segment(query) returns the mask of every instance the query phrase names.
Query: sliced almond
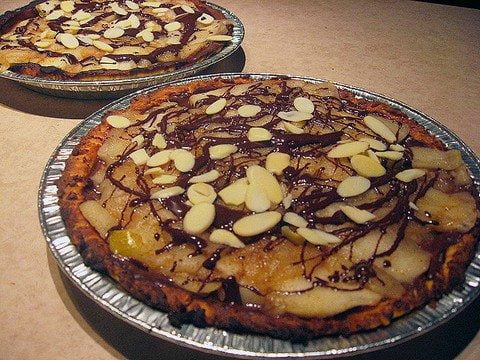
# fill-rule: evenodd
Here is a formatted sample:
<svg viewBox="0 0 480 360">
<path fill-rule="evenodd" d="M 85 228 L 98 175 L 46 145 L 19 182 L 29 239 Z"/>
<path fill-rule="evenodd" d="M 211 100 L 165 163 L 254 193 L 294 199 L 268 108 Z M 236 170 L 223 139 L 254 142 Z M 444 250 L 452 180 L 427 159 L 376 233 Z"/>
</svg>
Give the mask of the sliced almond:
<svg viewBox="0 0 480 360">
<path fill-rule="evenodd" d="M 220 98 L 214 102 L 207 107 L 205 111 L 207 113 L 205 114 L 212 115 L 218 113 L 222 110 L 223 110 L 226 105 L 227 101 L 225 98 Z"/>
<path fill-rule="evenodd" d="M 138 17 L 134 14 L 131 14 L 128 18 L 127 20 L 130 24 L 131 28 L 137 29 L 140 25 L 140 21 Z"/>
<path fill-rule="evenodd" d="M 185 191 L 182 187 L 178 186 L 172 186 L 174 187 L 169 187 L 155 192 L 149 197 L 152 199 L 163 199 L 179 195 L 185 192 Z"/>
<path fill-rule="evenodd" d="M 165 173 L 165 169 L 164 169 L 161 167 L 152 167 L 154 168 L 150 168 L 144 171 L 144 175 L 155 175 Z"/>
<path fill-rule="evenodd" d="M 98 34 L 87 34 L 86 36 L 93 40 L 97 40 L 101 38 L 102 37 Z"/>
<path fill-rule="evenodd" d="M 309 98 L 303 97 L 298 97 L 296 98 L 295 98 L 293 103 L 296 110 L 306 113 L 313 113 L 315 109 L 315 107 L 313 103 Z"/>
<path fill-rule="evenodd" d="M 367 127 L 375 133 L 380 136 L 386 140 L 390 143 L 394 143 L 397 140 L 395 135 L 383 122 L 372 116 L 368 115 L 363 119 Z"/>
<path fill-rule="evenodd" d="M 246 104 L 248 105 L 243 105 L 238 108 L 238 112 L 239 116 L 247 118 L 248 117 L 252 117 L 256 115 L 261 111 L 261 107 L 256 105 L 252 105 Z"/>
<path fill-rule="evenodd" d="M 108 39 L 113 39 L 118 38 L 124 35 L 125 31 L 121 28 L 117 27 L 113 27 L 106 30 L 105 31 L 103 34 L 104 37 Z"/>
<path fill-rule="evenodd" d="M 33 44 L 38 47 L 43 49 L 44 48 L 48 48 L 52 43 L 53 42 L 49 41 L 43 40 L 45 41 L 38 41 Z"/>
<path fill-rule="evenodd" d="M 283 193 L 280 185 L 274 175 L 264 168 L 258 165 L 253 165 L 248 168 L 246 172 L 247 178 L 250 184 L 256 184 L 260 186 L 266 194 L 271 203 L 278 205 L 283 199 Z"/>
<path fill-rule="evenodd" d="M 217 145 L 211 146 L 209 148 L 209 152 L 210 158 L 214 160 L 218 160 L 223 159 L 238 151 L 238 147 L 236 145 L 230 144 L 221 144 Z"/>
<path fill-rule="evenodd" d="M 150 158 L 147 162 L 147 166 L 151 167 L 155 167 L 163 165 L 168 163 L 171 159 L 170 160 L 170 155 L 172 151 L 172 149 L 167 149 L 169 150 L 163 150 L 156 153 L 150 157 Z"/>
<path fill-rule="evenodd" d="M 212 35 L 208 36 L 207 40 L 214 41 L 225 42 L 232 41 L 233 37 L 229 35 Z"/>
<path fill-rule="evenodd" d="M 197 17 L 197 22 L 203 25 L 207 26 L 213 23 L 214 19 L 211 15 L 204 13 L 198 18 Z"/>
<path fill-rule="evenodd" d="M 187 172 L 193 169 L 193 168 L 195 164 L 195 157 L 191 152 L 184 149 L 175 149 L 177 150 L 173 150 L 170 154 L 170 159 L 174 161 L 174 164 L 177 170 L 181 172 Z"/>
<path fill-rule="evenodd" d="M 386 145 L 380 141 L 377 140 L 372 138 L 367 137 L 363 137 L 358 140 L 364 142 L 368 143 L 370 148 L 379 151 L 384 151 L 387 149 L 387 145 Z"/>
<path fill-rule="evenodd" d="M 115 128 L 126 128 L 131 125 L 131 123 L 129 119 L 123 116 L 117 115 L 111 115 L 107 117 L 106 120 L 108 124 Z"/>
<path fill-rule="evenodd" d="M 128 14 L 128 13 L 125 9 L 121 8 L 119 4 L 115 2 L 110 4 L 110 8 L 111 8 L 113 12 L 121 16 L 124 16 Z"/>
<path fill-rule="evenodd" d="M 409 207 L 413 209 L 414 210 L 418 211 L 419 210 L 418 206 L 414 203 L 410 201 L 409 203 Z"/>
<path fill-rule="evenodd" d="M 182 24 L 180 22 L 174 21 L 175 22 L 171 22 L 165 25 L 164 24 L 164 28 L 167 32 L 171 32 L 180 30 L 182 28 Z"/>
<path fill-rule="evenodd" d="M 297 229 L 297 233 L 303 237 L 307 241 L 315 245 L 331 245 L 340 243 L 341 239 L 334 235 L 318 229 L 314 229 L 302 227 Z"/>
<path fill-rule="evenodd" d="M 138 147 L 142 147 L 144 143 L 145 139 L 143 135 L 139 134 L 140 135 L 135 136 L 131 141 L 136 143 Z"/>
<path fill-rule="evenodd" d="M 155 14 L 161 14 L 165 13 L 169 11 L 169 8 L 160 7 L 152 9 L 152 12 Z"/>
<path fill-rule="evenodd" d="M 314 116 L 311 114 L 307 113 L 294 110 L 295 111 L 284 112 L 282 111 L 277 114 L 278 117 L 284 120 L 292 122 L 299 122 L 308 120 L 312 118 Z"/>
<path fill-rule="evenodd" d="M 363 224 L 377 217 L 374 214 L 369 212 L 370 211 L 360 209 L 353 206 L 344 205 L 340 205 L 339 207 L 342 212 L 349 218 L 353 221 L 358 224 Z"/>
<path fill-rule="evenodd" d="M 145 149 L 141 148 L 143 149 L 139 149 L 131 153 L 129 156 L 133 161 L 136 165 L 142 165 L 146 164 L 149 158 L 148 154 L 146 153 Z"/>
<path fill-rule="evenodd" d="M 217 194 L 212 186 L 208 184 L 204 183 L 197 183 L 190 186 L 187 190 L 187 196 L 191 203 L 196 204 L 202 203 L 204 202 L 209 203 L 213 203 L 217 196 Z"/>
<path fill-rule="evenodd" d="M 220 177 L 220 173 L 216 170 L 215 169 L 203 174 L 195 176 L 189 179 L 188 183 L 197 183 L 202 182 L 206 183 L 214 181 Z"/>
<path fill-rule="evenodd" d="M 270 131 L 264 128 L 258 127 L 251 127 L 248 132 L 247 135 L 248 140 L 252 142 L 267 141 L 269 141 L 272 137 L 272 135 Z"/>
<path fill-rule="evenodd" d="M 337 189 L 337 193 L 342 197 L 351 197 L 359 195 L 363 193 L 369 189 L 371 184 L 370 180 L 364 177 L 360 176 L 350 176 L 345 179 L 338 185 Z"/>
<path fill-rule="evenodd" d="M 108 44 L 102 41 L 98 40 L 94 40 L 93 42 L 93 46 L 94 46 L 100 50 L 107 52 L 113 52 L 114 49 Z"/>
<path fill-rule="evenodd" d="M 386 174 L 386 169 L 379 163 L 368 156 L 359 154 L 355 155 L 351 158 L 351 165 L 354 170 L 360 175 L 366 177 L 378 177 Z"/>
<path fill-rule="evenodd" d="M 121 28 L 123 29 L 127 29 L 132 27 L 130 20 L 126 19 L 119 21 L 115 23 L 115 27 Z"/>
<path fill-rule="evenodd" d="M 47 21 L 51 21 L 56 20 L 65 15 L 64 11 L 62 10 L 55 10 L 49 13 L 49 14 L 45 16 L 45 18 Z"/>
<path fill-rule="evenodd" d="M 378 163 L 381 164 L 381 162 L 379 158 L 376 154 L 375 152 L 370 149 L 368 150 L 367 151 L 367 155 L 372 159 Z"/>
<path fill-rule="evenodd" d="M 385 151 L 381 152 L 375 152 L 376 156 L 380 158 L 385 158 L 391 160 L 395 160 L 395 161 L 399 160 L 403 157 L 403 153 L 398 151 Z"/>
<path fill-rule="evenodd" d="M 228 205 L 233 205 L 237 206 L 242 204 L 245 202 L 246 194 L 248 186 L 248 183 L 244 181 L 237 181 L 232 184 L 228 186 L 221 190 L 218 194 L 223 201 Z"/>
<path fill-rule="evenodd" d="M 71 19 L 78 21 L 83 21 L 88 20 L 92 18 L 92 16 L 91 14 L 86 12 L 82 10 L 79 10 L 79 11 L 72 15 Z"/>
<path fill-rule="evenodd" d="M 267 195 L 264 191 L 259 185 L 255 184 L 250 184 L 247 188 L 245 199 L 245 204 L 247 208 L 251 211 L 257 212 L 263 212 L 269 209 L 271 204 L 269 199 L 268 199 Z"/>
<path fill-rule="evenodd" d="M 288 226 L 285 225 L 281 227 L 281 231 L 282 235 L 286 237 L 288 240 L 297 245 L 302 245 L 304 242 L 305 241 L 303 237 L 295 232 Z"/>
<path fill-rule="evenodd" d="M 309 222 L 299 215 L 293 212 L 286 212 L 283 217 L 283 221 L 296 227 L 301 228 L 307 227 L 308 223 Z"/>
<path fill-rule="evenodd" d="M 242 248 L 246 245 L 242 242 L 240 240 L 235 234 L 227 230 L 223 229 L 216 229 L 210 234 L 209 239 L 209 241 L 213 242 L 213 243 L 225 245 L 235 248 Z"/>
<path fill-rule="evenodd" d="M 178 177 L 174 175 L 164 174 L 166 175 L 161 175 L 157 177 L 156 177 L 151 181 L 155 184 L 163 185 L 167 184 L 171 184 L 175 182 L 176 181 Z"/>
<path fill-rule="evenodd" d="M 301 134 L 305 132 L 303 129 L 292 124 L 284 121 L 282 124 L 285 130 L 289 132 L 290 133 L 297 134 Z"/>
<path fill-rule="evenodd" d="M 161 6 L 163 4 L 160 2 L 150 1 L 147 1 L 140 3 L 140 6 L 143 7 L 153 7 L 157 8 Z"/>
<path fill-rule="evenodd" d="M 195 10 L 191 7 L 189 5 L 183 4 L 180 6 L 183 11 L 190 14 L 194 14 L 195 12 Z"/>
<path fill-rule="evenodd" d="M 405 149 L 402 145 L 398 144 L 391 144 L 389 147 L 390 150 L 402 152 L 406 150 Z"/>
<path fill-rule="evenodd" d="M 287 194 L 282 201 L 282 204 L 285 210 L 289 209 L 292 203 L 293 199 L 293 198 L 292 194 Z"/>
<path fill-rule="evenodd" d="M 212 224 L 215 218 L 215 205 L 208 203 L 200 203 L 192 206 L 189 211 L 185 215 L 183 222 L 183 227 L 184 231 L 190 234 L 200 234 L 207 230 Z"/>
<path fill-rule="evenodd" d="M 75 8 L 75 4 L 74 1 L 69 0 L 67 1 L 61 1 L 60 4 L 60 9 L 67 13 L 71 13 L 74 9 Z"/>
<path fill-rule="evenodd" d="M 354 141 L 352 142 L 344 143 L 336 146 L 327 153 L 327 156 L 331 158 L 339 158 L 350 157 L 363 152 L 367 150 L 370 144 L 360 141 Z"/>
<path fill-rule="evenodd" d="M 73 35 L 68 33 L 61 33 L 57 35 L 57 40 L 65 47 L 69 49 L 74 49 L 78 47 L 79 46 L 79 42 L 77 38 Z"/>
<path fill-rule="evenodd" d="M 128 1 L 125 1 L 125 5 L 130 9 L 133 10 L 137 10 L 139 9 L 139 5 L 136 3 L 130 0 L 126 0 Z"/>
<path fill-rule="evenodd" d="M 160 149 L 165 149 L 167 145 L 166 141 L 163 135 L 158 133 L 156 134 L 155 134 L 153 139 L 152 141 L 152 145 Z"/>
<path fill-rule="evenodd" d="M 269 211 L 261 213 L 247 216 L 240 219 L 233 224 L 233 230 L 237 235 L 242 236 L 252 236 L 260 234 L 267 231 L 271 229 L 280 222 L 282 216 L 279 212 L 273 211 Z"/>
<path fill-rule="evenodd" d="M 93 41 L 90 37 L 83 35 L 79 34 L 81 35 L 76 35 L 77 39 L 83 43 L 89 45 L 93 45 Z"/>
<path fill-rule="evenodd" d="M 150 28 L 146 28 L 148 29 L 145 29 L 136 34 L 137 39 L 138 38 L 142 38 L 145 42 L 150 42 L 154 40 L 154 36 L 151 29 Z"/>
<path fill-rule="evenodd" d="M 395 177 L 399 180 L 403 182 L 410 182 L 418 178 L 422 177 L 426 175 L 426 171 L 421 169 L 408 169 L 400 172 L 395 175 Z"/>
<path fill-rule="evenodd" d="M 274 152 L 269 154 L 268 154 L 266 158 L 266 163 L 265 165 L 266 169 L 276 175 L 280 175 L 282 174 L 284 169 L 288 167 L 290 164 L 290 155 L 285 153 L 279 152 Z"/>
</svg>

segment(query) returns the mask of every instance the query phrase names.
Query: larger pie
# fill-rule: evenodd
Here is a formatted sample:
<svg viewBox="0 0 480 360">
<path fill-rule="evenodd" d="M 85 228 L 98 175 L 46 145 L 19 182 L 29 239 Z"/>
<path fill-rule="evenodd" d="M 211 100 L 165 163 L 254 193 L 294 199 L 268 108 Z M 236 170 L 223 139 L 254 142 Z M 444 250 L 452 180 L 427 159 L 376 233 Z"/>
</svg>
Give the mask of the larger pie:
<svg viewBox="0 0 480 360">
<path fill-rule="evenodd" d="M 101 123 L 90 131 L 72 153 L 59 184 L 61 212 L 71 238 L 88 265 L 111 276 L 127 291 L 147 304 L 168 312 L 173 324 L 189 323 L 264 334 L 294 341 L 305 340 L 325 334 L 347 334 L 388 324 L 394 319 L 441 296 L 463 280 L 465 269 L 472 257 L 478 233 L 478 196 L 459 150 L 448 150 L 441 142 L 407 116 L 382 103 L 367 100 L 327 83 L 312 83 L 283 77 L 257 81 L 247 77 L 236 77 L 232 80 L 214 79 L 163 88 L 133 99 L 127 108 L 106 113 Z"/>
<path fill-rule="evenodd" d="M 5 14 L 0 18 L 0 71 L 9 70 L 18 73 L 43 78 L 62 80 L 90 80 L 120 78 L 127 78 L 165 73 L 197 63 L 218 52 L 232 40 L 232 24 L 218 11 L 201 0 L 116 0 L 49 0 L 47 1 L 34 1 L 25 7 Z"/>
</svg>

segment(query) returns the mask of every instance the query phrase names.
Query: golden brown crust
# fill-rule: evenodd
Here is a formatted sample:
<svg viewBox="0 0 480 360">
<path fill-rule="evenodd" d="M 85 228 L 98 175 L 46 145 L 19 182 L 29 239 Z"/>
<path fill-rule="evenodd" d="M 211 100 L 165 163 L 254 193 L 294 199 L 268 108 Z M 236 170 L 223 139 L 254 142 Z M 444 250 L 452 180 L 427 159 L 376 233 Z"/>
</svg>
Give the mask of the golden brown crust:
<svg viewBox="0 0 480 360">
<path fill-rule="evenodd" d="M 169 312 L 172 323 L 179 324 L 186 322 L 201 326 L 209 325 L 236 331 L 255 332 L 293 341 L 303 341 L 326 334 L 348 334 L 387 325 L 395 318 L 399 317 L 440 297 L 462 281 L 466 267 L 473 257 L 476 241 L 478 224 L 473 230 L 463 236 L 445 251 L 441 269 L 430 278 L 425 274 L 410 286 L 400 300 L 384 300 L 374 306 L 358 307 L 329 318 L 302 318 L 288 314 L 274 316 L 255 309 L 238 305 L 226 304 L 218 300 L 192 293 L 177 286 L 165 277 L 152 274 L 142 264 L 112 255 L 107 244 L 90 225 L 80 212 L 78 206 L 84 200 L 89 177 L 95 162 L 97 151 L 107 136 L 109 127 L 104 120 L 99 126 L 92 129 L 75 149 L 58 184 L 61 212 L 72 241 L 78 248 L 86 263 L 94 269 L 105 271 L 134 296 L 149 305 Z M 375 113 L 411 126 L 410 137 L 431 147 L 444 148 L 443 144 L 423 128 L 403 114 L 381 103 L 359 99 L 347 91 L 340 91 L 341 97 L 356 103 L 370 113 Z M 135 98 L 131 103 L 131 108 L 141 112 L 173 95 L 185 92 L 191 93 L 202 89 L 206 84 L 199 81 L 182 86 L 158 90 L 148 95 Z M 249 82 L 246 78 L 237 78 L 233 81 L 218 79 L 208 82 L 208 89 L 229 84 Z"/>
</svg>

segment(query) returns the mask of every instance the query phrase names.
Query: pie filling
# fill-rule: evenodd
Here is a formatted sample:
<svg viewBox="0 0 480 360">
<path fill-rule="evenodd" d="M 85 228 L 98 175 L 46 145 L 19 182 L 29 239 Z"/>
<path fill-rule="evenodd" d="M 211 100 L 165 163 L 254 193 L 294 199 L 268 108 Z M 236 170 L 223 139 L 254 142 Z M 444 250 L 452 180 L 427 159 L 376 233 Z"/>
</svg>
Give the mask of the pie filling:
<svg viewBox="0 0 480 360">
<path fill-rule="evenodd" d="M 123 0 L 116 1 L 108 0 L 70 0 L 66 1 L 51 0 L 34 3 L 15 12 L 6 13 L 0 21 L 0 70 L 7 70 L 41 77 L 73 79 L 118 78 L 149 73 L 160 73 L 177 69 L 198 62 L 219 51 L 232 40 L 230 22 L 224 18 L 223 14 L 200 1 L 168 0 L 157 1 Z"/>
<path fill-rule="evenodd" d="M 363 100 L 329 83 L 315 84 L 286 78 L 261 81 L 244 79 L 218 84 L 207 82 L 186 90 L 155 94 L 134 100 L 128 109 L 108 113 L 104 119 L 108 125 L 108 135 L 99 149 L 79 208 L 82 215 L 98 233 L 100 241 L 107 243 L 112 257 L 131 260 L 159 279 L 168 279 L 168 284 L 188 291 L 196 297 L 233 306 L 237 305 L 275 317 L 287 314 L 306 319 L 330 318 L 345 312 L 371 308 L 386 300 L 397 300 L 420 284 L 436 278 L 445 262 L 447 249 L 475 230 L 478 216 L 475 191 L 469 174 L 458 150 L 446 150 L 442 144 L 404 115 L 384 105 Z"/>
</svg>

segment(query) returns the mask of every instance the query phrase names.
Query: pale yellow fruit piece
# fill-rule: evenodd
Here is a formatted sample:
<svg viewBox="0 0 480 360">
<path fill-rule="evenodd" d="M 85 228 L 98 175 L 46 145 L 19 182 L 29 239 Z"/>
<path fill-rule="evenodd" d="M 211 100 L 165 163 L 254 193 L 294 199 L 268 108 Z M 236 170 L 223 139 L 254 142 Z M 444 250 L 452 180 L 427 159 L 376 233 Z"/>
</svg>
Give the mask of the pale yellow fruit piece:
<svg viewBox="0 0 480 360">
<path fill-rule="evenodd" d="M 284 120 L 291 122 L 300 122 L 304 121 L 309 120 L 314 116 L 311 114 L 302 112 L 294 110 L 292 111 L 284 112 L 282 111 L 277 114 L 278 117 Z"/>
<path fill-rule="evenodd" d="M 236 248 L 241 248 L 245 247 L 245 244 L 233 233 L 227 230 L 221 229 L 216 229 L 210 234 L 209 241 L 219 244 L 225 245 Z"/>
<path fill-rule="evenodd" d="M 236 145 L 230 144 L 221 144 L 217 145 L 214 145 L 209 147 L 209 152 L 210 158 L 214 160 L 218 160 L 223 159 L 238 151 L 238 147 Z"/>
<path fill-rule="evenodd" d="M 367 137 L 363 137 L 357 140 L 368 143 L 370 148 L 379 151 L 384 151 L 387 149 L 387 145 L 375 139 Z"/>
<path fill-rule="evenodd" d="M 193 169 L 193 168 L 195 164 L 195 157 L 191 152 L 184 149 L 175 149 L 177 150 L 173 150 L 170 154 L 170 159 L 174 161 L 174 164 L 177 170 L 181 172 L 187 172 Z"/>
<path fill-rule="evenodd" d="M 92 225 L 102 238 L 105 238 L 107 234 L 109 229 L 110 229 L 118 224 L 118 220 L 114 217 L 98 202 L 94 200 L 88 200 L 79 205 L 79 208 L 82 214 L 91 225 Z"/>
<path fill-rule="evenodd" d="M 395 177 L 399 180 L 403 182 L 410 182 L 418 178 L 425 176 L 426 173 L 425 170 L 419 169 L 406 169 L 396 174 Z"/>
<path fill-rule="evenodd" d="M 248 117 L 252 117 L 256 115 L 261 111 L 261 107 L 257 105 L 252 105 L 246 104 L 248 105 L 243 105 L 238 108 L 238 112 L 239 116 L 247 118 Z"/>
<path fill-rule="evenodd" d="M 268 199 L 267 195 L 259 185 L 255 184 L 250 184 L 247 188 L 245 199 L 245 204 L 247 208 L 251 211 L 257 212 L 263 212 L 269 209 L 271 204 L 269 199 Z"/>
<path fill-rule="evenodd" d="M 133 161 L 138 166 L 146 164 L 149 158 L 149 157 L 145 149 L 141 148 L 143 149 L 139 149 L 131 153 L 129 156 Z"/>
<path fill-rule="evenodd" d="M 266 163 L 265 165 L 266 169 L 276 175 L 280 175 L 282 174 L 284 169 L 290 165 L 290 155 L 285 153 L 279 152 L 275 152 L 268 154 L 266 158 Z"/>
<path fill-rule="evenodd" d="M 358 224 L 363 224 L 376 218 L 375 214 L 369 212 L 369 211 L 356 208 L 355 206 L 340 205 L 340 209 L 347 217 L 353 221 Z"/>
<path fill-rule="evenodd" d="M 337 192 L 340 196 L 345 197 L 351 197 L 359 195 L 363 193 L 369 189 L 371 184 L 370 180 L 364 177 L 360 176 L 350 176 L 345 179 L 339 184 L 337 188 Z"/>
<path fill-rule="evenodd" d="M 370 290 L 364 289 L 353 291 L 342 291 L 340 297 L 338 291 L 325 287 L 318 286 L 309 291 L 301 292 L 293 292 L 287 293 L 283 292 L 273 293 L 267 296 L 266 302 L 272 303 L 271 307 L 279 309 L 283 312 L 307 318 L 312 317 L 327 317 L 335 315 L 358 306 L 366 306 L 378 304 L 382 296 Z"/>
<path fill-rule="evenodd" d="M 350 157 L 363 152 L 367 150 L 369 146 L 369 144 L 365 142 L 361 141 L 354 141 L 352 142 L 344 143 L 336 146 L 327 153 L 327 156 L 331 158 L 339 158 Z"/>
<path fill-rule="evenodd" d="M 208 184 L 204 183 L 197 183 L 190 186 L 187 190 L 187 194 L 188 198 L 193 204 L 197 204 L 205 202 L 209 203 L 213 203 L 217 196 L 217 194 L 212 186 Z"/>
<path fill-rule="evenodd" d="M 98 151 L 97 156 L 107 164 L 110 164 L 117 160 L 120 156 L 130 144 L 130 141 L 123 139 L 116 138 L 112 137 L 113 138 L 107 138 Z"/>
<path fill-rule="evenodd" d="M 315 107 L 313 103 L 309 98 L 302 97 L 298 97 L 294 99 L 294 105 L 295 109 L 301 112 L 308 113 L 313 113 L 315 109 Z"/>
<path fill-rule="evenodd" d="M 214 181 L 220 177 L 220 174 L 217 170 L 213 169 L 206 173 L 199 175 L 191 177 L 188 182 L 191 183 L 199 183 L 201 182 L 206 183 Z"/>
<path fill-rule="evenodd" d="M 150 157 L 150 158 L 147 162 L 147 166 L 151 167 L 155 167 L 160 166 L 166 164 L 171 160 L 170 155 L 172 151 L 171 149 L 166 149 L 168 150 L 163 150 L 156 153 Z"/>
<path fill-rule="evenodd" d="M 436 169 L 453 170 L 462 165 L 463 163 L 461 156 L 460 150 L 453 150 L 443 151 L 431 148 L 421 147 L 410 147 L 413 154 L 412 165 L 415 168 Z"/>
<path fill-rule="evenodd" d="M 380 152 L 375 152 L 375 155 L 380 158 L 386 158 L 386 159 L 398 161 L 398 160 L 402 159 L 403 155 L 403 153 L 398 151 L 384 151 Z"/>
<path fill-rule="evenodd" d="M 246 172 L 247 178 L 250 184 L 255 184 L 262 188 L 266 194 L 271 203 L 277 205 L 282 202 L 283 198 L 283 193 L 279 183 L 275 177 L 269 171 L 262 167 L 258 165 L 253 165 L 248 168 Z"/>
<path fill-rule="evenodd" d="M 186 232 L 190 234 L 200 234 L 207 230 L 212 224 L 214 220 L 215 216 L 215 206 L 212 204 L 203 202 L 198 204 L 193 205 L 189 211 L 186 214 L 183 220 L 183 227 Z"/>
<path fill-rule="evenodd" d="M 308 226 L 308 221 L 296 213 L 292 212 L 286 212 L 283 217 L 283 221 L 287 223 L 300 228 L 304 228 Z"/>
<path fill-rule="evenodd" d="M 224 98 L 220 98 L 214 102 L 207 107 L 205 111 L 207 113 L 205 114 L 212 115 L 218 113 L 224 109 L 227 103 L 227 100 Z"/>
<path fill-rule="evenodd" d="M 279 212 L 273 211 L 270 211 L 246 216 L 242 218 L 235 222 L 233 226 L 233 230 L 237 235 L 242 236 L 252 236 L 260 234 L 269 230 L 273 228 L 281 220 L 282 216 Z"/>
<path fill-rule="evenodd" d="M 166 141 L 163 135 L 161 134 L 155 134 L 155 135 L 152 141 L 152 145 L 160 149 L 165 149 L 167 145 Z"/>
<path fill-rule="evenodd" d="M 266 141 L 271 140 L 272 136 L 271 132 L 267 129 L 260 127 L 251 127 L 248 131 L 247 136 L 248 140 L 252 142 Z"/>
<path fill-rule="evenodd" d="M 474 198 L 467 192 L 462 192 L 447 194 L 430 187 L 423 197 L 417 200 L 416 204 L 419 209 L 415 214 L 421 219 L 427 221 L 432 220 L 439 223 L 433 227 L 438 231 L 449 232 L 458 232 L 465 233 L 472 229 L 476 222 L 478 215 Z M 427 212 L 431 216 L 424 216 Z"/>
<path fill-rule="evenodd" d="M 340 243 L 341 239 L 334 235 L 324 231 L 318 229 L 314 229 L 303 227 L 297 229 L 297 233 L 309 242 L 315 245 L 330 245 Z"/>
<path fill-rule="evenodd" d="M 108 124 L 115 128 L 125 128 L 131 125 L 131 123 L 129 119 L 123 116 L 117 115 L 111 115 L 107 117 L 106 120 Z"/>
<path fill-rule="evenodd" d="M 241 182 L 242 181 L 237 181 L 232 184 L 228 186 L 221 190 L 218 194 L 223 201 L 228 205 L 233 205 L 238 206 L 244 203 L 245 201 L 248 185 L 245 181 Z"/>
<path fill-rule="evenodd" d="M 160 190 L 159 190 L 151 194 L 150 198 L 153 199 L 161 199 L 168 198 L 174 196 L 179 195 L 185 192 L 185 191 L 182 187 L 178 186 L 172 186 L 174 187 L 170 187 Z"/>
<path fill-rule="evenodd" d="M 376 118 L 370 115 L 368 115 L 363 119 L 367 127 L 375 133 L 385 139 L 388 143 L 393 143 L 397 140 L 395 135 L 383 122 Z"/>
<path fill-rule="evenodd" d="M 174 175 L 164 174 L 166 175 L 161 175 L 157 177 L 156 177 L 151 181 L 155 184 L 163 185 L 167 184 L 171 184 L 175 182 L 176 181 L 178 177 Z"/>
<path fill-rule="evenodd" d="M 366 177 L 378 177 L 383 175 L 386 173 L 386 169 L 379 163 L 373 159 L 368 156 L 357 154 L 352 157 L 350 161 L 351 161 L 351 165 L 354 170 L 360 175 Z"/>
</svg>

